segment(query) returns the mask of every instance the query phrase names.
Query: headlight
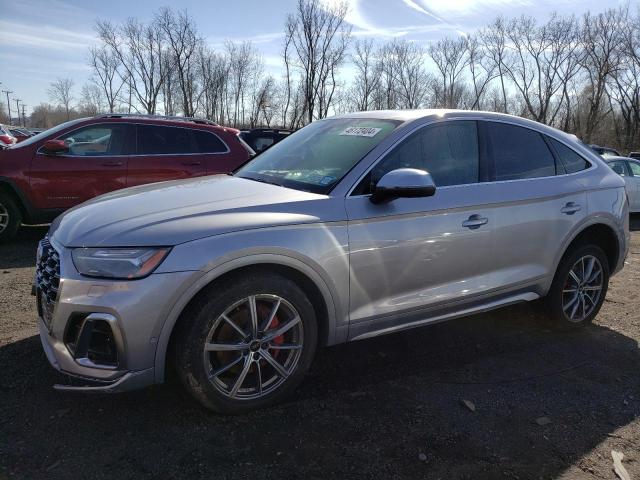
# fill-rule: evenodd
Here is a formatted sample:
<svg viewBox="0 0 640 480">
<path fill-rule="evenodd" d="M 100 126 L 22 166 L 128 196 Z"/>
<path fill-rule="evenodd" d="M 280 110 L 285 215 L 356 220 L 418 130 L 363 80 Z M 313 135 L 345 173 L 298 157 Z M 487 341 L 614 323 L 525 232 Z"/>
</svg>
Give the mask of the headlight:
<svg viewBox="0 0 640 480">
<path fill-rule="evenodd" d="M 84 276 L 121 279 L 137 279 L 147 276 L 157 268 L 169 252 L 170 248 L 78 248 L 71 251 L 75 268 Z"/>
</svg>

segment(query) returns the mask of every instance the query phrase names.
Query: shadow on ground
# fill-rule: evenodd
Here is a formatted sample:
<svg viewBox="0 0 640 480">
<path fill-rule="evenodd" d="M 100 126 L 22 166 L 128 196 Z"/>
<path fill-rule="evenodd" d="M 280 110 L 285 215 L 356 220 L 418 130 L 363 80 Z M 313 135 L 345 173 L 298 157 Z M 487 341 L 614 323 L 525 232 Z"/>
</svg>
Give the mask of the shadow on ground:
<svg viewBox="0 0 640 480">
<path fill-rule="evenodd" d="M 639 352 L 637 342 L 610 329 L 594 326 L 573 334 L 559 334 L 542 328 L 532 307 L 523 305 L 458 321 L 321 350 L 306 381 L 295 396 L 285 404 L 265 411 L 237 417 L 222 417 L 201 409 L 175 383 L 151 388 L 139 392 L 109 396 L 56 393 L 49 386 L 63 378 L 48 366 L 36 336 L 0 348 L 0 431 L 0 457 L 8 473 L 24 478 L 340 478 L 499 478 L 555 478 L 615 431 L 633 421 L 640 411 Z M 463 398 L 474 403 L 475 412 L 462 405 Z M 535 419 L 546 417 L 551 423 L 539 426 Z M 421 452 L 427 456 L 426 462 L 417 459 Z"/>
<path fill-rule="evenodd" d="M 15 238 L 7 243 L 0 246 L 0 269 L 28 267 L 33 267 L 35 264 L 36 251 L 38 242 L 45 236 L 48 230 L 48 226 L 30 226 L 21 228 Z"/>
</svg>

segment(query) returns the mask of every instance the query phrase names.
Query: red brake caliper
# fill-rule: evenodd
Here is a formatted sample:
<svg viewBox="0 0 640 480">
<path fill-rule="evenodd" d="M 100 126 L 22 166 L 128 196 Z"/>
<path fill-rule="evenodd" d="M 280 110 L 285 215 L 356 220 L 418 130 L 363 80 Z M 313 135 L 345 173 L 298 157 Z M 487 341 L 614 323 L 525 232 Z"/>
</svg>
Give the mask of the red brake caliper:
<svg viewBox="0 0 640 480">
<path fill-rule="evenodd" d="M 272 340 L 271 343 L 277 345 L 282 345 L 284 342 L 284 337 L 283 335 L 279 335 Z M 278 316 L 275 316 L 272 321 L 270 327 L 274 329 L 278 327 L 280 323 L 277 317 Z M 280 351 L 279 349 L 270 349 L 270 352 L 275 359 L 279 355 Z"/>
</svg>

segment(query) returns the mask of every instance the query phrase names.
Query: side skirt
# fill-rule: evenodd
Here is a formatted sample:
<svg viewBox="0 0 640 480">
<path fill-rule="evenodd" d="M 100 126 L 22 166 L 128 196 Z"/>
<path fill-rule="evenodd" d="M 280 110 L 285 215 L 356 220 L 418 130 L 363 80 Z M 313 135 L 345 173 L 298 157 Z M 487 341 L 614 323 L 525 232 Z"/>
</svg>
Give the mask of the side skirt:
<svg viewBox="0 0 640 480">
<path fill-rule="evenodd" d="M 351 335 L 349 341 L 359 340 L 418 327 L 430 324 L 442 322 L 452 319 L 490 311 L 501 307 L 523 302 L 536 300 L 541 297 L 536 292 L 524 292 L 507 296 L 484 303 L 478 304 L 459 310 L 442 311 L 438 314 L 424 318 L 429 313 L 422 313 L 422 319 L 415 319 L 421 314 L 417 312 L 408 317 L 396 318 L 394 322 L 387 319 L 383 322 L 367 322 L 369 325 L 350 325 L 350 332 Z M 396 324 L 378 329 L 381 323 L 387 324 L 392 323 Z"/>
</svg>

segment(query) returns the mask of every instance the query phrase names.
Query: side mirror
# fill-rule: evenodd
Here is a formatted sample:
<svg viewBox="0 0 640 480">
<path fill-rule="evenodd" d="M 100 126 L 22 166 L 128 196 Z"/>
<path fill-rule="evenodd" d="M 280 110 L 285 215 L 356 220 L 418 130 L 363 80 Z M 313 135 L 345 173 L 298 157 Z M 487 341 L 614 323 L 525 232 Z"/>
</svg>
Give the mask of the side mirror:
<svg viewBox="0 0 640 480">
<path fill-rule="evenodd" d="M 370 199 L 372 203 L 377 204 L 392 200 L 396 198 L 406 198 L 427 197 L 435 195 L 436 187 L 430 174 L 423 170 L 408 168 L 401 168 L 389 172 L 382 177 L 374 187 Z"/>
<path fill-rule="evenodd" d="M 43 144 L 43 149 L 46 154 L 56 155 L 66 153 L 69 151 L 69 146 L 62 140 L 48 140 Z"/>
</svg>

